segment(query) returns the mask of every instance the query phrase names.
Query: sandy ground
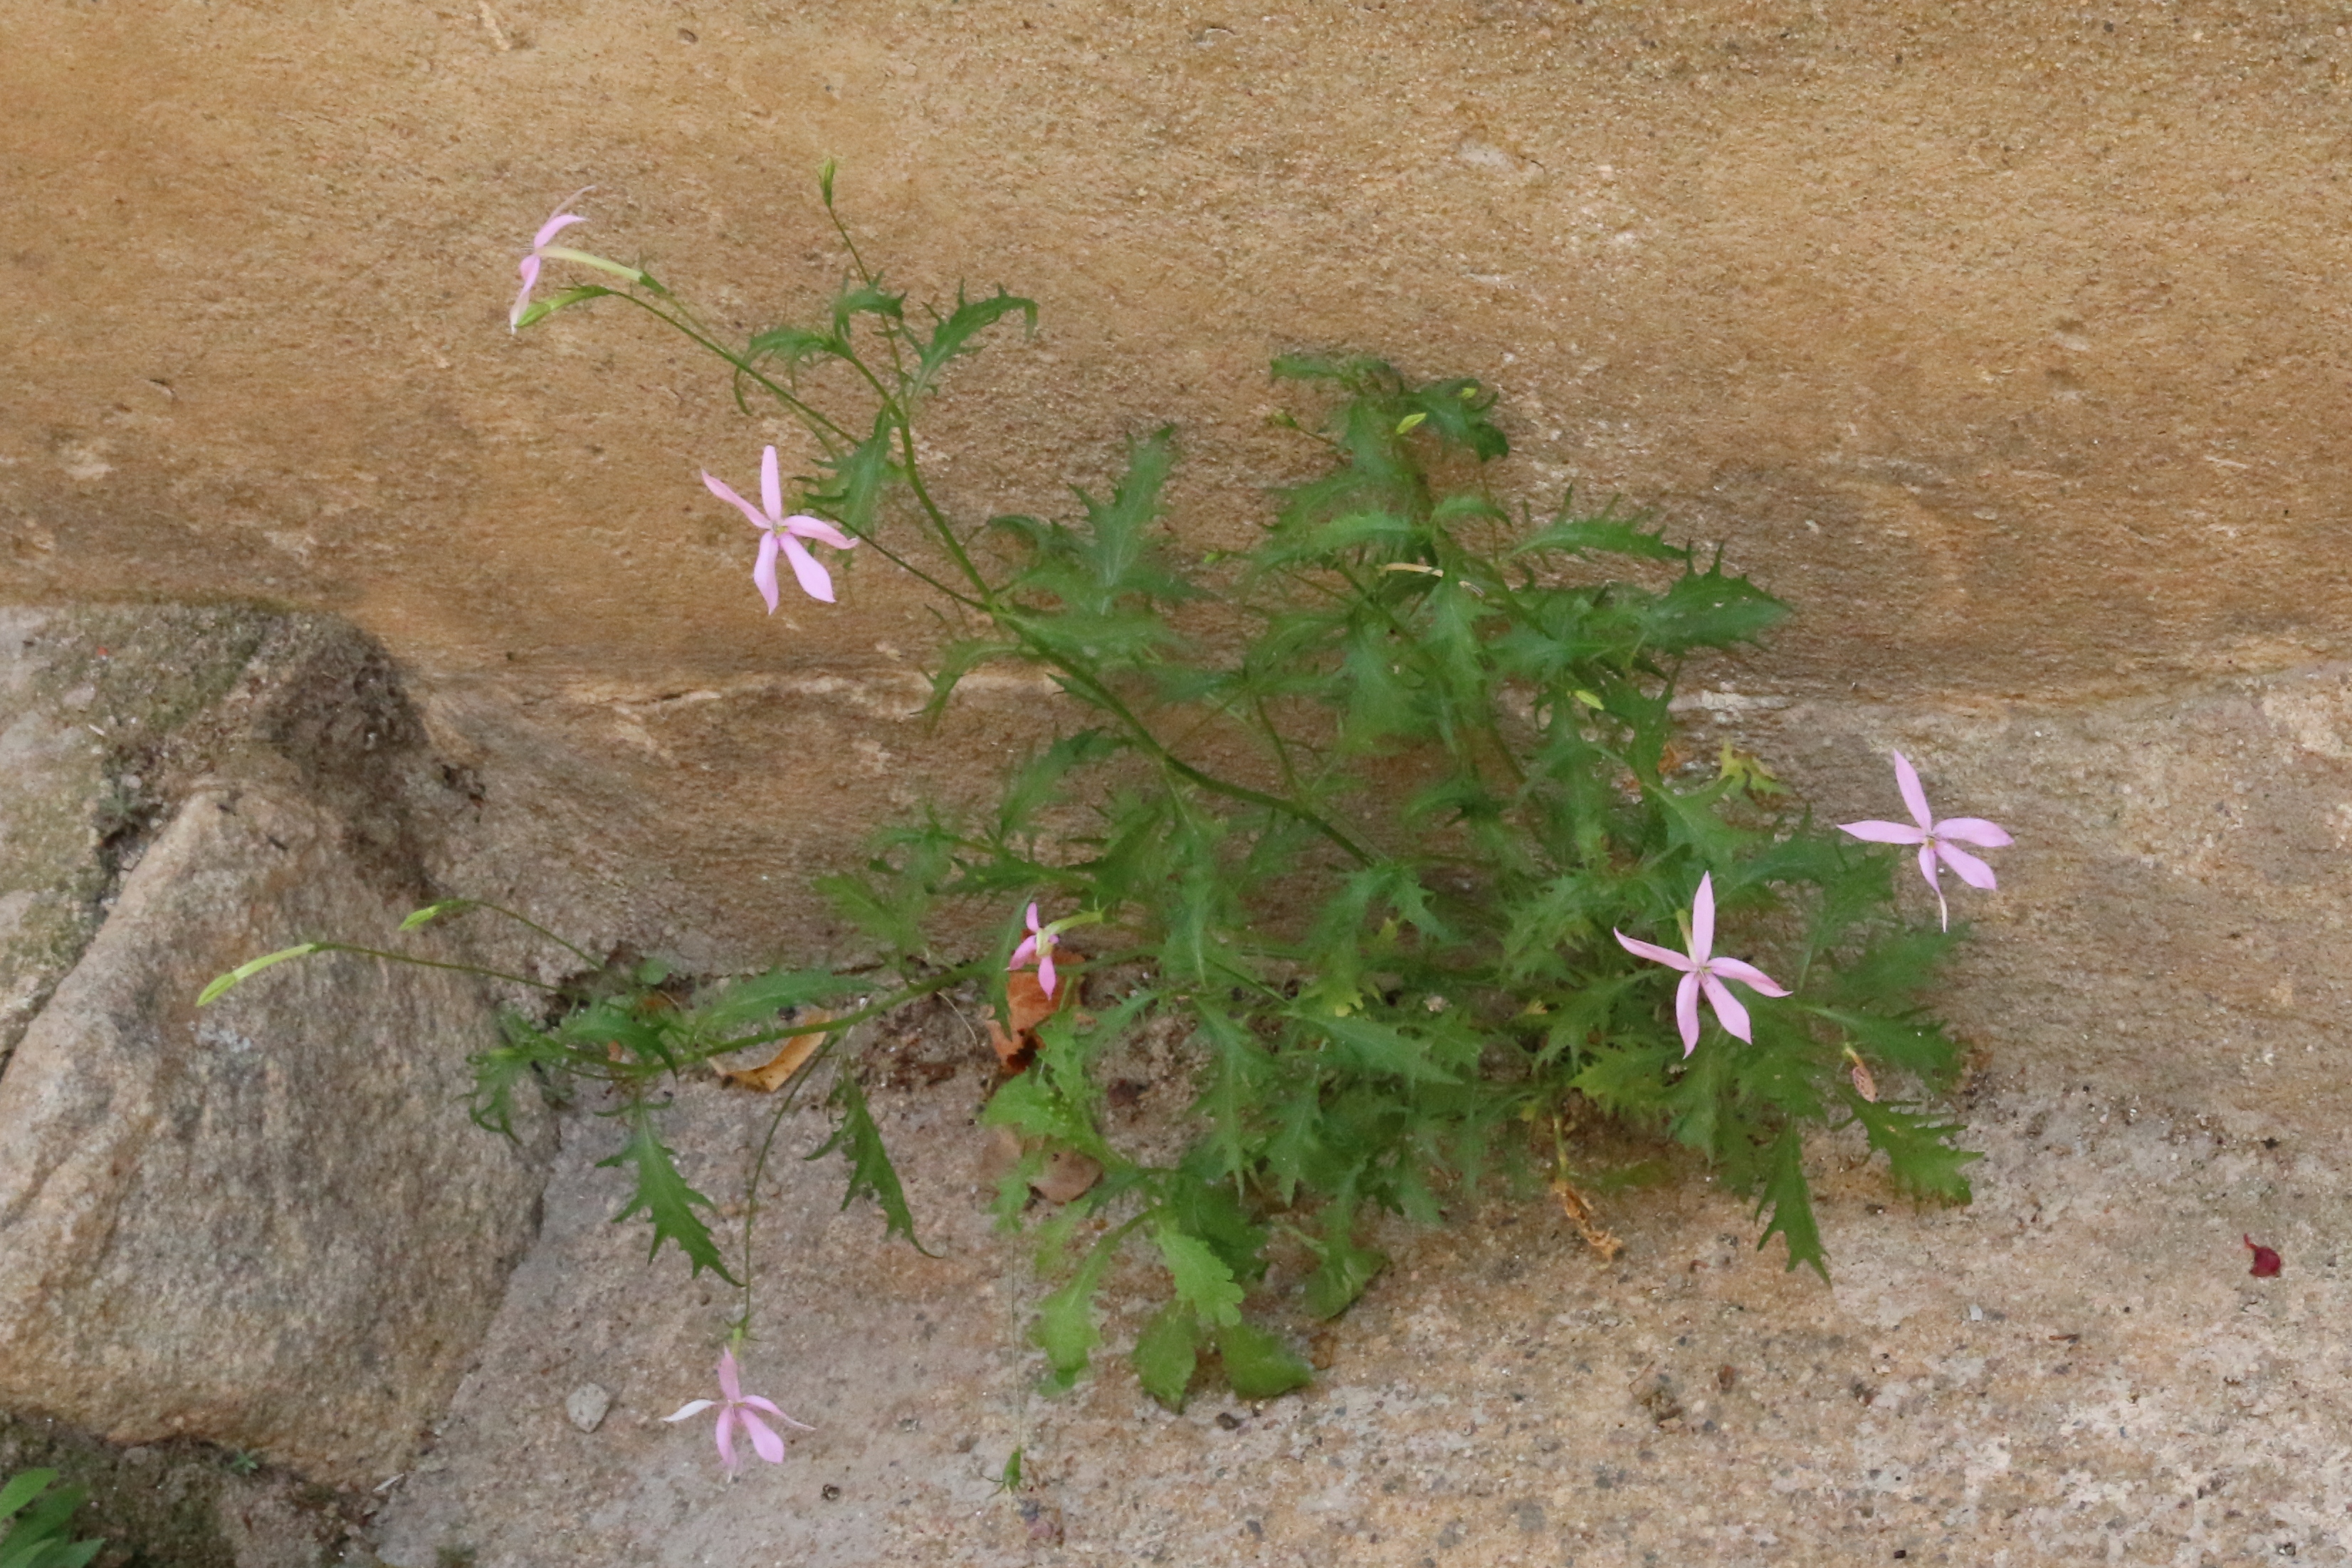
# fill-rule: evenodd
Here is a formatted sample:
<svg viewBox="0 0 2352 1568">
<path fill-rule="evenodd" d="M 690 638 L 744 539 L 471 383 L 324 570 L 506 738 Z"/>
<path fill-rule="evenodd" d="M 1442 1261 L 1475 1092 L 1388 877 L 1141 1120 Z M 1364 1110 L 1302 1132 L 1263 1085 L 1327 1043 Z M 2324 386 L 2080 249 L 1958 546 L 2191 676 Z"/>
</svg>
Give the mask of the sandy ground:
<svg viewBox="0 0 2352 1568">
<path fill-rule="evenodd" d="M 1545 1202 L 1489 1198 L 1444 1232 L 1391 1231 L 1393 1265 L 1330 1330 L 1288 1324 L 1328 1367 L 1309 1391 L 1254 1406 L 1200 1383 L 1181 1416 L 1154 1406 L 1118 1359 L 1061 1399 L 1034 1392 L 1042 1364 L 1020 1337 L 1038 1289 L 1024 1244 L 992 1235 L 976 1178 L 988 1135 L 971 1121 L 988 1082 L 980 1061 L 936 1032 L 868 1046 L 875 1098 L 934 1259 L 883 1239 L 870 1205 L 839 1212 L 838 1163 L 780 1160 L 759 1230 L 761 1308 L 745 1384 L 814 1426 L 783 1464 L 722 1479 L 705 1417 L 672 1427 L 658 1418 L 709 1387 L 731 1297 L 666 1256 L 648 1268 L 642 1228 L 612 1226 L 620 1175 L 593 1167 L 618 1140 L 590 1102 L 572 1111 L 541 1233 L 449 1416 L 371 1530 L 385 1562 L 405 1568 L 666 1564 L 1456 1563 L 2109 1563 L 2181 1564 L 2352 1561 L 2352 1420 L 2341 1325 L 2351 1301 L 2335 1234 L 2347 1188 L 2342 1146 L 2178 1112 L 2103 1085 L 1985 1076 L 1969 1092 L 1978 1199 L 1969 1209 L 1916 1211 L 1894 1198 L 1858 1147 L 1828 1141 L 1812 1160 L 1835 1285 L 1784 1270 L 1744 1205 L 1692 1178 L 1609 1201 L 1626 1251 L 1603 1264 Z M 739 1193 L 764 1103 L 699 1084 L 680 1092 L 673 1124 L 704 1190 Z M 1110 1344 L 1122 1352 L 1153 1281 L 1136 1269 L 1108 1291 Z M 566 1397 L 593 1383 L 614 1400 L 593 1433 L 567 1418 Z M 801 1154 L 823 1141 L 822 1117 L 795 1112 L 779 1148 Z M 2284 1254 L 2279 1278 L 2250 1278 L 2244 1231 Z M 1178 1108 L 1172 1087 L 1145 1096 L 1137 1132 Z M 1009 1495 L 994 1483 L 1017 1446 L 1025 1485 Z"/>
</svg>

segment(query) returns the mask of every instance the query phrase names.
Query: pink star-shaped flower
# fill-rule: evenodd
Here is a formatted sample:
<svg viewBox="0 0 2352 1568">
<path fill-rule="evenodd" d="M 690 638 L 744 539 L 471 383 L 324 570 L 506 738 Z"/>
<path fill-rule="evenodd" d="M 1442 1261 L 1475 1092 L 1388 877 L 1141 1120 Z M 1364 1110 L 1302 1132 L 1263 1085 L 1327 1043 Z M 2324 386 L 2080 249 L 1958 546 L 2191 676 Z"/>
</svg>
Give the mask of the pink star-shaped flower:
<svg viewBox="0 0 2352 1568">
<path fill-rule="evenodd" d="M 551 243 L 556 235 L 570 225 L 586 221 L 583 215 L 565 212 L 561 209 L 595 187 L 583 188 L 567 198 L 534 235 L 530 251 L 518 264 L 522 286 L 509 314 L 510 332 L 517 330 L 541 274 L 543 258 Z"/>
<path fill-rule="evenodd" d="M 1676 1019 L 1687 1058 L 1695 1049 L 1700 1031 L 1698 1000 L 1702 990 L 1724 1030 L 1744 1042 L 1753 1043 L 1748 1012 L 1723 982 L 1733 979 L 1767 997 L 1784 997 L 1790 993 L 1755 967 L 1740 960 L 1712 956 L 1715 906 L 1710 873 L 1703 875 L 1691 911 L 1688 955 L 1613 933 L 1627 951 L 1684 972 L 1676 992 Z"/>
<path fill-rule="evenodd" d="M 674 1424 L 718 1406 L 720 1411 L 716 1426 L 716 1445 L 725 1470 L 731 1478 L 740 1468 L 734 1448 L 734 1429 L 739 1423 L 747 1430 L 757 1456 L 767 1462 L 781 1464 L 786 1456 L 785 1439 L 761 1418 L 761 1413 L 774 1417 L 785 1426 L 803 1432 L 815 1429 L 784 1414 L 772 1400 L 741 1394 L 737 1365 L 731 1346 L 721 1353 L 717 1371 L 723 1399 L 716 1402 L 707 1399 L 693 1399 L 663 1421 Z"/>
<path fill-rule="evenodd" d="M 853 549 L 857 542 L 831 523 L 808 516 L 783 517 L 777 451 L 772 444 L 764 449 L 761 468 L 761 496 L 764 508 L 756 508 L 724 483 L 705 471 L 701 478 L 713 495 L 736 506 L 763 533 L 752 577 L 772 615 L 780 605 L 775 560 L 780 550 L 792 565 L 800 588 L 813 599 L 830 603 L 835 600 L 829 573 L 801 540 L 814 539 L 836 549 Z"/>
<path fill-rule="evenodd" d="M 1997 886 L 1993 872 L 1983 861 L 1954 847 L 1955 842 L 1987 848 L 2007 847 L 2014 841 L 2005 831 L 1989 821 L 1971 817 L 1939 821 L 1933 819 L 1917 772 L 1900 752 L 1892 753 L 1902 799 L 1916 821 L 1915 825 L 1876 821 L 1841 824 L 1841 831 L 1865 841 L 1919 845 L 1918 862 L 1922 875 L 1936 894 L 1944 927 L 1948 929 L 1948 910 L 1939 879 L 1940 865 L 1948 865 L 1969 885 L 1988 891 Z"/>
<path fill-rule="evenodd" d="M 1030 934 L 1013 952 L 1008 966 L 1009 971 L 1033 965 L 1037 968 L 1039 989 L 1050 999 L 1057 983 L 1053 954 L 1063 923 L 1041 926 L 1037 904 L 1032 901 L 1026 910 L 1026 925 Z"/>
</svg>

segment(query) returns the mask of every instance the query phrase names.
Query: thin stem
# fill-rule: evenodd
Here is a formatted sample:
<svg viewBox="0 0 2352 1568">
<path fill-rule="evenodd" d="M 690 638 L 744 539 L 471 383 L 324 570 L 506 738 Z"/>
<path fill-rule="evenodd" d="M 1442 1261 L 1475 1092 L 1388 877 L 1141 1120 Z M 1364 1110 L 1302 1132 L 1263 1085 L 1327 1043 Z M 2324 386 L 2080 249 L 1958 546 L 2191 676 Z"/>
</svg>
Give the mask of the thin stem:
<svg viewBox="0 0 2352 1568">
<path fill-rule="evenodd" d="M 932 498 L 919 471 L 910 420 L 901 409 L 898 422 L 904 454 L 903 469 L 910 487 L 934 529 L 968 579 L 992 607 L 997 598 L 996 591 L 985 580 L 943 511 Z"/>
<path fill-rule="evenodd" d="M 765 1044 L 791 1036 L 819 1032 L 834 1033 L 975 976 L 976 966 L 963 965 L 908 987 L 881 1000 L 849 1013 L 821 1021 L 779 1023 L 767 1030 L 700 1047 L 694 1060 L 702 1061 Z"/>
<path fill-rule="evenodd" d="M 814 429 L 826 433 L 850 446 L 856 444 L 847 431 L 793 392 L 758 370 L 754 364 L 734 353 L 688 319 L 682 319 L 686 308 L 681 302 L 679 316 L 674 316 L 636 295 L 617 290 L 613 296 L 630 302 L 730 365 L 734 370 L 759 384 Z"/>
<path fill-rule="evenodd" d="M 605 966 L 604 962 L 519 913 L 484 901 L 473 901 L 476 906 L 512 920 L 570 952 L 593 968 L 603 969 Z"/>
<path fill-rule="evenodd" d="M 319 943 L 311 950 L 315 952 L 342 952 L 373 956 L 417 967 L 467 973 L 510 981 L 552 993 L 560 990 L 562 987 L 526 977 L 473 965 L 425 959 L 409 955 L 339 943 Z"/>
<path fill-rule="evenodd" d="M 752 1240 L 759 1205 L 759 1186 L 782 1120 L 793 1109 L 801 1091 L 814 1078 L 814 1070 L 830 1056 L 843 1036 L 830 1036 L 795 1076 L 771 1119 L 747 1181 L 743 1226 L 743 1307 L 740 1328 L 748 1334 L 753 1310 Z"/>
<path fill-rule="evenodd" d="M 1100 680 L 1021 631 L 1016 624 L 1014 630 L 1042 658 L 1085 691 L 1089 698 L 1121 721 L 1155 758 L 1188 780 L 1213 792 L 1290 815 L 1325 837 L 1362 865 L 1373 864 L 1374 857 L 1333 823 L 1307 807 L 1207 773 L 1173 754 L 1128 706 Z"/>
</svg>

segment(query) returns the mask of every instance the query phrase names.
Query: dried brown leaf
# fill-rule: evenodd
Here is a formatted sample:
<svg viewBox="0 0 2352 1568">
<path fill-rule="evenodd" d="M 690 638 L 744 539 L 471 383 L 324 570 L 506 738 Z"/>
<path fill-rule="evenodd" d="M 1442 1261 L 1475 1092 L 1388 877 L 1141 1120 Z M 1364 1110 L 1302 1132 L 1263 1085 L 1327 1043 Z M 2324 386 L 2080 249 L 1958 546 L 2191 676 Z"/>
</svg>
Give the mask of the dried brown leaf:
<svg viewBox="0 0 2352 1568">
<path fill-rule="evenodd" d="M 1623 1241 L 1599 1225 L 1592 1202 L 1564 1179 L 1556 1179 L 1550 1189 L 1569 1219 L 1584 1241 L 1606 1261 L 1612 1260 L 1622 1249 Z"/>
<path fill-rule="evenodd" d="M 721 1082 L 731 1087 L 741 1087 L 770 1093 L 783 1086 L 804 1067 L 825 1040 L 827 1031 L 821 1030 L 790 1036 L 772 1060 L 759 1068 L 739 1071 L 721 1068 L 717 1071 Z M 831 1021 L 833 1013 L 816 1010 L 801 1021 L 816 1023 Z"/>
<path fill-rule="evenodd" d="M 1007 998 L 1010 1029 L 992 1016 L 988 1021 L 989 1040 L 1003 1070 L 1008 1076 L 1024 1071 L 1034 1055 L 1039 1044 L 1034 1032 L 1037 1026 L 1073 1001 L 1078 989 L 1074 967 L 1065 967 L 1058 977 L 1057 997 L 1046 997 L 1034 970 L 1013 970 L 1007 975 Z"/>
</svg>

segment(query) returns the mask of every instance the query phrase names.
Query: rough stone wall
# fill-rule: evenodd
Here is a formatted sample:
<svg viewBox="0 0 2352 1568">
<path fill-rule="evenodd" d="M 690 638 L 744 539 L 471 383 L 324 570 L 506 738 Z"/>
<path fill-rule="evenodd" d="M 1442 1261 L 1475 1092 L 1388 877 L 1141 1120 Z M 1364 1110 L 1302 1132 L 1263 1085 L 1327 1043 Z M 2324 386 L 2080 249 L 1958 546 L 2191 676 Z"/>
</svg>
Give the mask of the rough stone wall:
<svg viewBox="0 0 2352 1568">
<path fill-rule="evenodd" d="M 898 279 L 923 291 L 1004 282 L 1044 301 L 1045 329 L 958 372 L 934 438 L 943 491 L 964 512 L 1057 505 L 1066 483 L 1099 480 L 1121 434 L 1173 418 L 1190 455 L 1174 491 L 1178 526 L 1204 548 L 1242 537 L 1309 454 L 1264 425 L 1273 351 L 1344 346 L 1499 382 L 1519 451 L 1505 484 L 1535 497 L 1570 482 L 1643 500 L 1799 603 L 1802 618 L 1749 667 L 1774 691 L 1905 705 L 2123 696 L 2316 663 L 2341 653 L 2352 603 L 2341 588 L 2345 90 L 2342 6 L 1710 4 L 1140 5 L 1101 0 L 598 6 L 570 0 L 370 0 L 298 15 L 247 5 L 67 6 L 13 0 L 0 78 L 0 594 L 18 598 L 257 596 L 349 613 L 410 666 L 443 743 L 520 741 L 525 776 L 627 806 L 589 852 L 659 908 L 638 922 L 735 933 L 733 947 L 823 941 L 802 877 L 921 772 L 889 710 L 931 632 L 905 585 L 860 561 L 839 609 L 761 615 L 741 522 L 698 490 L 701 465 L 747 482 L 770 424 L 743 423 L 704 368 L 614 308 L 515 339 L 502 326 L 523 238 L 564 193 L 593 182 L 580 242 L 651 262 L 733 328 L 809 308 L 840 269 L 811 197 L 814 165 L 837 154 L 847 216 Z M 991 750 L 1029 699 L 1008 693 L 968 740 Z"/>
</svg>

